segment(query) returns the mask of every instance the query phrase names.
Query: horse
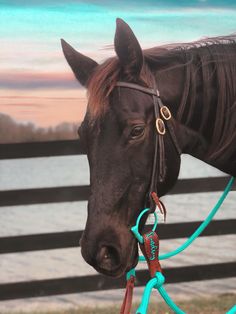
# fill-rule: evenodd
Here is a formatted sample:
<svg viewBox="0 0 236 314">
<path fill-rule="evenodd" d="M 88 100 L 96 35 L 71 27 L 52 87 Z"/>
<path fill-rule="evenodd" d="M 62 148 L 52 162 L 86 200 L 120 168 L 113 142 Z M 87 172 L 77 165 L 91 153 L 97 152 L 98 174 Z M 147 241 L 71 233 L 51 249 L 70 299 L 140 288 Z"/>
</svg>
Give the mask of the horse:
<svg viewBox="0 0 236 314">
<path fill-rule="evenodd" d="M 208 38 L 190 43 L 160 46 L 143 50 L 133 32 L 127 23 L 117 18 L 114 45 L 116 56 L 108 59 L 101 64 L 77 51 L 65 41 L 61 40 L 64 55 L 76 78 L 87 89 L 88 97 L 87 111 L 78 131 L 81 143 L 86 151 L 90 169 L 90 184 L 91 190 L 88 202 L 88 215 L 85 229 L 81 241 L 81 252 L 84 259 L 100 273 L 114 277 L 120 277 L 136 265 L 138 260 L 138 251 L 137 244 L 130 230 L 142 209 L 148 206 L 153 210 L 155 205 L 150 196 L 150 192 L 156 192 L 159 197 L 163 196 L 173 187 L 177 180 L 181 161 L 180 154 L 189 154 L 232 176 L 236 176 L 236 35 Z M 141 229 L 145 222 L 145 217 Z"/>
</svg>

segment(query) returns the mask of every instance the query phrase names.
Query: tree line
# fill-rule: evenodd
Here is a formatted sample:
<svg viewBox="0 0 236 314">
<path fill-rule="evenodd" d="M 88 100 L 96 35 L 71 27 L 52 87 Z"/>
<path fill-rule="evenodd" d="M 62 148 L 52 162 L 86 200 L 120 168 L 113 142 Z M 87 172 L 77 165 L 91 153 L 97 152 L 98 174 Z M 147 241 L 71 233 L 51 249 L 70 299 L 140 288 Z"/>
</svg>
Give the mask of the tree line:
<svg viewBox="0 0 236 314">
<path fill-rule="evenodd" d="M 43 128 L 35 126 L 35 124 L 31 123 L 18 123 L 8 115 L 0 113 L 0 143 L 11 143 L 24 142 L 43 141 L 58 140 L 71 139 L 75 139 L 79 136 L 77 134 L 78 124 L 74 123 L 69 123 L 65 122 L 61 123 L 54 127 Z"/>
</svg>

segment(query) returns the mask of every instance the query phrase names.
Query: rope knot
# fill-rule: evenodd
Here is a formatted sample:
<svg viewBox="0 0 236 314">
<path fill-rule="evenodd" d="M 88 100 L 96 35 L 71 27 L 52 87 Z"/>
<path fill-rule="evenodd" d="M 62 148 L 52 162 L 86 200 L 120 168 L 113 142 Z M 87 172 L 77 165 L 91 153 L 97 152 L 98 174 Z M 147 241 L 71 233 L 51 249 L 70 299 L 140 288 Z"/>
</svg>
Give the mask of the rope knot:
<svg viewBox="0 0 236 314">
<path fill-rule="evenodd" d="M 156 289 L 160 288 L 165 282 L 165 278 L 161 272 L 156 272 L 155 277 L 157 281 L 156 285 L 155 286 Z"/>
</svg>

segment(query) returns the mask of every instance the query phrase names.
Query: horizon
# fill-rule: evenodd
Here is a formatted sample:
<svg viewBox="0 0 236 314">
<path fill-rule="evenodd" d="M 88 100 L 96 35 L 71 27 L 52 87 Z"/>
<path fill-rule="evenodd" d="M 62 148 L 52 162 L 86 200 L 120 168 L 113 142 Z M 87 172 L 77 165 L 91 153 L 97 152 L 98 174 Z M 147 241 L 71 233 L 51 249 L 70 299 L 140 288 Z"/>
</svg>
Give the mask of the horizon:
<svg viewBox="0 0 236 314">
<path fill-rule="evenodd" d="M 100 62 L 115 54 L 110 48 L 114 38 L 116 17 L 121 17 L 131 26 L 143 49 L 163 44 L 193 41 L 203 37 L 227 35 L 236 31 L 236 1 L 215 1 L 209 0 L 189 1 L 185 0 L 178 4 L 175 0 L 157 1 L 151 0 L 138 4 L 132 0 L 127 3 L 123 0 L 118 5 L 116 1 L 76 1 L 70 0 L 66 2 L 58 0 L 26 1 L 18 0 L 0 1 L 0 34 L 2 42 L 0 54 L 1 63 L 0 76 L 0 113 L 8 114 L 15 120 L 19 122 L 31 122 L 40 127 L 54 126 L 63 122 L 77 123 L 82 120 L 86 107 L 86 92 L 75 79 L 63 55 L 60 44 L 60 38 L 63 38 L 77 50 Z"/>
</svg>

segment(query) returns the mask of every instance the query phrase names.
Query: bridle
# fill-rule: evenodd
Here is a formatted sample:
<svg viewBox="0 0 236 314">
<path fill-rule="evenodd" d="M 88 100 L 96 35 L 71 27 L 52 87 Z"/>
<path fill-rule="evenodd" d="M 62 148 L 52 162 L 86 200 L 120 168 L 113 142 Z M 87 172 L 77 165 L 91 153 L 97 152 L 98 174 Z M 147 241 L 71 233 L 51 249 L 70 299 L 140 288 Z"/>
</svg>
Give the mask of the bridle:
<svg viewBox="0 0 236 314">
<path fill-rule="evenodd" d="M 151 95 L 153 99 L 154 112 L 156 129 L 155 135 L 155 139 L 154 156 L 149 191 L 147 197 L 149 201 L 151 210 L 155 210 L 155 205 L 151 196 L 154 191 L 157 195 L 157 183 L 160 182 L 160 183 L 164 181 L 166 174 L 165 154 L 164 137 L 166 133 L 166 129 L 169 131 L 170 137 L 179 156 L 181 152 L 174 130 L 173 123 L 173 119 L 170 111 L 168 107 L 163 104 L 160 95 L 159 91 L 156 86 L 156 82 L 154 82 L 154 88 L 150 88 L 144 87 L 140 85 L 132 83 L 118 81 L 116 84 L 117 87 L 127 88 L 137 90 L 147 94 Z"/>
</svg>

